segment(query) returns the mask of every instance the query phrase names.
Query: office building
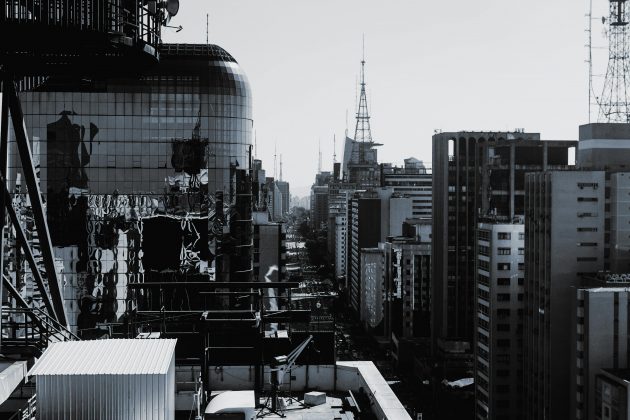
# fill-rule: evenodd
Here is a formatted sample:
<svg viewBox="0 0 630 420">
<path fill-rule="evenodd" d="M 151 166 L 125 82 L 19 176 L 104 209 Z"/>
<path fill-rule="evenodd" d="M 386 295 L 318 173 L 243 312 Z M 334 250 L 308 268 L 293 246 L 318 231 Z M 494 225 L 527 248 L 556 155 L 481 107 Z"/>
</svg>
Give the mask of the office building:
<svg viewBox="0 0 630 420">
<path fill-rule="evenodd" d="M 610 420 L 614 419 L 625 420 L 630 420 L 630 369 L 612 369 L 602 369 L 596 378 L 595 416 L 593 418 L 599 420 Z"/>
<path fill-rule="evenodd" d="M 477 296 L 475 351 L 476 419 L 522 419 L 522 339 L 523 317 L 524 252 L 524 223 L 498 223 L 487 221 L 479 224 L 477 231 Z"/>
<path fill-rule="evenodd" d="M 597 377 L 601 369 L 629 369 L 628 340 L 630 336 L 630 314 L 628 310 L 630 302 L 630 288 L 616 286 L 611 282 L 604 287 L 584 288 L 578 289 L 572 319 L 573 344 L 571 348 L 571 417 L 578 419 L 595 419 L 599 408 L 596 403 L 597 387 Z M 629 276 L 624 276 L 626 285 L 630 282 Z M 613 276 L 607 275 L 608 279 L 613 277 L 620 278 L 623 276 Z"/>
<path fill-rule="evenodd" d="M 571 328 L 573 316 L 573 301 L 581 276 L 597 273 L 604 266 L 605 171 L 552 171 L 528 174 L 526 178 L 526 203 L 525 250 L 526 264 L 524 338 L 524 396 L 525 418 L 532 419 L 555 418 L 569 418 L 571 368 L 566 359 L 571 350 L 567 343 L 571 342 Z"/>
<path fill-rule="evenodd" d="M 336 278 L 341 279 L 345 279 L 346 271 L 346 247 L 348 227 L 347 222 L 348 201 L 350 197 L 356 190 L 356 186 L 352 184 L 340 182 L 331 182 L 328 186 L 329 190 L 328 199 L 328 220 L 327 239 L 328 253 L 332 256 L 331 260 L 334 264 Z"/>
<path fill-rule="evenodd" d="M 475 308 L 475 256 L 476 228 L 481 216 L 498 217 L 500 221 L 511 222 L 514 218 L 524 214 L 525 188 L 525 173 L 546 170 L 567 168 L 569 161 L 569 149 L 576 146 L 576 142 L 560 141 L 541 141 L 538 133 L 512 132 L 470 132 L 440 133 L 433 136 L 433 262 L 433 342 L 441 354 L 471 349 Z"/>
<path fill-rule="evenodd" d="M 234 58 L 219 46 L 190 44 L 165 44 L 160 47 L 161 61 L 139 76 L 95 76 L 87 69 L 88 77 L 52 76 L 31 90 L 20 94 L 27 131 L 30 135 L 47 208 L 48 224 L 55 254 L 62 266 L 63 292 L 68 313 L 76 314 L 70 322 L 73 329 L 89 331 L 99 323 L 116 321 L 125 312 L 128 283 L 174 280 L 178 277 L 249 281 L 252 275 L 251 186 L 249 172 L 252 121 L 250 88 L 247 79 Z M 21 174 L 15 143 L 10 140 L 8 178 L 12 191 L 18 191 Z"/>
<path fill-rule="evenodd" d="M 527 188 L 528 199 L 526 260 L 524 353 L 525 401 L 527 418 L 559 418 L 575 414 L 578 410 L 572 403 L 576 401 L 577 389 L 571 389 L 572 382 L 571 367 L 562 362 L 573 349 L 565 343 L 572 338 L 568 333 L 574 331 L 572 311 L 575 287 L 579 286 L 583 278 L 593 277 L 598 271 L 628 272 L 628 253 L 630 238 L 627 234 L 630 211 L 627 196 L 630 186 L 627 160 L 630 156 L 630 127 L 626 124 L 590 124 L 581 126 L 577 154 L 578 172 L 554 172 L 528 175 Z M 587 389 L 579 388 L 584 397 L 580 402 L 585 405 Z M 581 415 L 589 416 L 584 405 L 579 410 Z"/>
<path fill-rule="evenodd" d="M 405 159 L 404 167 L 396 167 L 389 165 L 382 165 L 383 186 L 393 188 L 395 193 L 399 193 L 412 198 L 413 204 L 413 218 L 430 218 L 432 214 L 432 175 L 426 168 L 422 162 L 414 158 Z"/>
<path fill-rule="evenodd" d="M 347 262 L 349 279 L 348 284 L 351 305 L 357 312 L 361 314 L 361 297 L 363 293 L 361 289 L 363 281 L 361 277 L 361 253 L 364 248 L 376 248 L 379 242 L 384 242 L 388 236 L 401 236 L 403 223 L 412 215 L 412 202 L 410 198 L 394 194 L 392 188 L 379 188 L 356 192 L 349 201 L 348 216 L 347 222 L 348 226 Z"/>
<path fill-rule="evenodd" d="M 361 309 L 361 253 L 364 248 L 373 248 L 377 246 L 381 238 L 381 199 L 376 192 L 357 192 L 351 199 L 348 206 L 348 230 L 347 257 L 348 289 L 350 305 L 358 314 Z"/>
<path fill-rule="evenodd" d="M 281 214 L 284 218 L 290 211 L 290 184 L 285 181 L 280 180 L 276 182 L 276 184 L 278 189 L 281 195 Z"/>
</svg>

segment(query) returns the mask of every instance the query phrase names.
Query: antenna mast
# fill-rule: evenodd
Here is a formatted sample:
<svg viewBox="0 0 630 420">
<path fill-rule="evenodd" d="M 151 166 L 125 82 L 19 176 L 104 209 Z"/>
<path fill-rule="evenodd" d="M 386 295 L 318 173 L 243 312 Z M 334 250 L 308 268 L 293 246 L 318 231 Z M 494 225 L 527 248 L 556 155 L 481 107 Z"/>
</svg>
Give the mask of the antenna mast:
<svg viewBox="0 0 630 420">
<path fill-rule="evenodd" d="M 207 12 L 206 17 L 206 44 L 208 47 L 209 43 L 209 15 Z"/>
<path fill-rule="evenodd" d="M 274 178 L 277 179 L 277 174 L 278 176 L 277 169 L 277 142 L 275 142 L 274 145 Z"/>
<path fill-rule="evenodd" d="M 282 170 L 283 166 L 282 161 L 282 154 L 280 154 L 279 171 L 279 181 L 283 181 L 283 174 Z"/>
<path fill-rule="evenodd" d="M 591 113 L 593 85 L 593 74 L 592 41 L 592 0 L 589 0 L 589 10 L 587 16 L 588 21 L 586 30 L 587 34 L 587 39 L 588 59 L 587 57 L 589 79 L 588 80 L 588 119 L 589 125 L 591 122 Z"/>
<path fill-rule="evenodd" d="M 336 155 L 336 136 L 334 133 L 333 138 L 333 163 L 335 163 L 337 162 Z"/>
<path fill-rule="evenodd" d="M 254 138 L 254 156 L 257 157 L 257 132 L 255 129 Z"/>
<path fill-rule="evenodd" d="M 610 0 L 608 23 L 609 53 L 608 64 L 602 93 L 598 101 L 599 109 L 598 121 L 613 123 L 630 123 L 630 56 L 630 52 L 628 36 L 628 27 L 630 12 L 627 0 Z"/>
<path fill-rule="evenodd" d="M 318 173 L 321 173 L 322 169 L 322 162 L 321 143 L 321 139 L 318 139 Z"/>
<path fill-rule="evenodd" d="M 364 36 L 363 38 L 363 51 L 361 63 L 361 71 L 360 94 L 359 103 L 356 118 L 356 127 L 354 140 L 364 143 L 366 142 L 370 143 L 372 142 L 372 138 L 370 126 L 370 118 L 368 108 L 365 77 L 365 47 Z M 360 145 L 360 162 L 364 164 L 364 153 L 365 145 Z"/>
</svg>

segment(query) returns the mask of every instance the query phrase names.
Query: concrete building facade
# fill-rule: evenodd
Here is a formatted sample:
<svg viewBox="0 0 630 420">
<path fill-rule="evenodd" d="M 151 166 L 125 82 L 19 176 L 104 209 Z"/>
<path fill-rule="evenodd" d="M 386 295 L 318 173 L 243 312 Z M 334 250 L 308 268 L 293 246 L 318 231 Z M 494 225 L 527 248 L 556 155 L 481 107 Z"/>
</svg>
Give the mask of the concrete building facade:
<svg viewBox="0 0 630 420">
<path fill-rule="evenodd" d="M 597 414 L 596 394 L 597 394 L 596 377 L 602 369 L 627 369 L 629 365 L 628 340 L 630 336 L 630 287 L 597 287 L 595 288 L 581 288 L 577 290 L 572 329 L 574 336 L 572 348 L 571 379 L 571 417 L 578 419 L 595 419 Z"/>
<path fill-rule="evenodd" d="M 433 341 L 439 349 L 470 348 L 473 339 L 475 312 L 475 254 L 476 230 L 479 217 L 492 216 L 509 222 L 524 213 L 525 191 L 524 185 L 525 173 L 554 169 L 566 169 L 569 162 L 569 149 L 576 146 L 576 142 L 560 141 L 541 141 L 538 133 L 512 132 L 462 132 L 440 133 L 433 136 L 433 251 L 434 256 L 433 273 Z"/>
<path fill-rule="evenodd" d="M 522 419 L 522 339 L 523 317 L 524 252 L 524 223 L 505 223 L 483 222 L 478 225 L 477 234 L 477 298 L 475 352 L 476 419 Z"/>
<path fill-rule="evenodd" d="M 395 193 L 401 194 L 411 198 L 413 204 L 412 217 L 417 218 L 424 218 L 431 217 L 432 213 L 432 174 L 427 170 L 422 162 L 413 158 L 405 159 L 405 165 L 403 168 L 383 165 L 383 186 L 388 187 L 392 187 Z"/>
<path fill-rule="evenodd" d="M 605 171 L 557 171 L 528 174 L 526 178 L 525 274 L 524 367 L 524 395 L 525 419 L 569 418 L 570 384 L 570 364 L 565 362 L 570 349 L 573 300 L 581 276 L 595 273 L 603 268 L 604 260 Z"/>
</svg>

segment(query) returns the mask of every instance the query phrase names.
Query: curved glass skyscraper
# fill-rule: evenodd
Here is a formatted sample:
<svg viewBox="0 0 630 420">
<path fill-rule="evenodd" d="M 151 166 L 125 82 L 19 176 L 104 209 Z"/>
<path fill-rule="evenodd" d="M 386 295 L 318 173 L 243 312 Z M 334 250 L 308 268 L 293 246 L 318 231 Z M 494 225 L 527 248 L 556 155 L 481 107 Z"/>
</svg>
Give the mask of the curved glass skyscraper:
<svg viewBox="0 0 630 420">
<path fill-rule="evenodd" d="M 45 195 L 48 220 L 59 268 L 70 324 L 85 333 L 101 322 L 113 322 L 125 312 L 127 283 L 136 282 L 196 280 L 250 281 L 252 271 L 251 185 L 249 181 L 252 117 L 250 89 L 246 77 L 233 57 L 220 47 L 212 45 L 171 44 L 161 47 L 161 62 L 155 67 L 134 76 L 94 77 L 92 71 L 85 71 L 86 76 L 51 77 L 34 90 L 20 94 L 35 161 L 39 166 L 41 188 Z M 28 206 L 20 192 L 19 158 L 12 154 L 8 177 L 16 184 L 15 203 L 28 213 Z"/>
</svg>

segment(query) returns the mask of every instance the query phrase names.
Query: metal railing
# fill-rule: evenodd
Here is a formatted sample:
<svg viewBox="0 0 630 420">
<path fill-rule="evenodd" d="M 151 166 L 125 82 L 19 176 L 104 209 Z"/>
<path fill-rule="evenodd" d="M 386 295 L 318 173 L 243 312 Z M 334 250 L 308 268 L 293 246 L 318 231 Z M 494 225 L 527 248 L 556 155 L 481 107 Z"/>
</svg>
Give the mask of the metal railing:
<svg viewBox="0 0 630 420">
<path fill-rule="evenodd" d="M 24 408 L 20 409 L 11 416 L 8 420 L 32 420 L 36 419 L 36 410 L 37 406 L 36 399 L 36 394 L 29 398 L 27 404 Z"/>
<path fill-rule="evenodd" d="M 0 0 L 0 23 L 35 24 L 67 29 L 72 28 L 84 31 L 94 31 L 109 34 L 120 34 L 145 43 L 157 48 L 160 42 L 161 28 L 165 18 L 165 11 L 159 7 L 156 1 L 148 1 L 135 0 L 123 2 L 122 0 Z"/>
<path fill-rule="evenodd" d="M 30 347 L 35 349 L 41 353 L 52 343 L 66 341 L 79 340 L 79 337 L 74 334 L 64 326 L 40 309 L 36 308 L 2 308 L 2 323 L 1 328 L 3 348 L 8 347 Z"/>
</svg>

